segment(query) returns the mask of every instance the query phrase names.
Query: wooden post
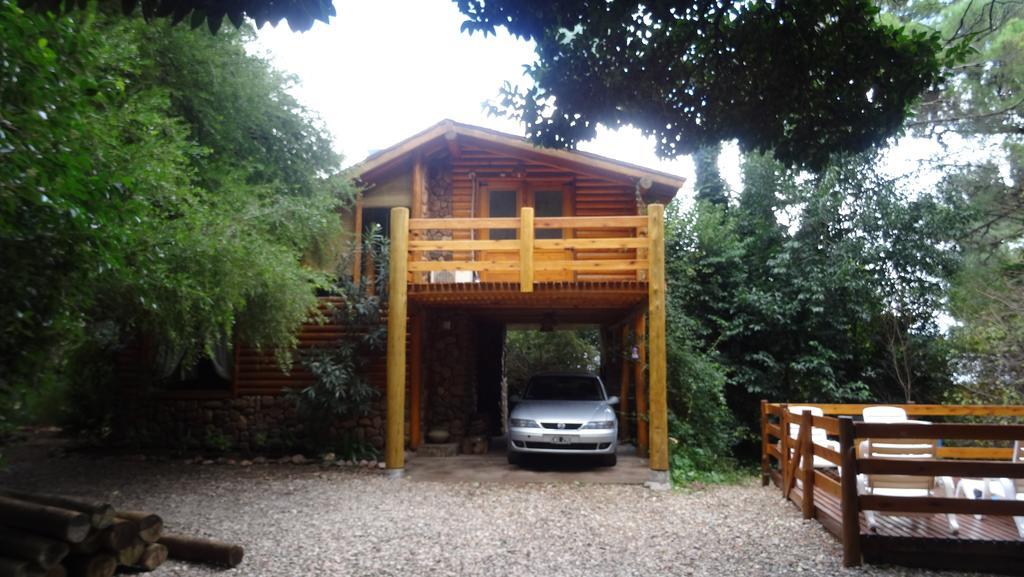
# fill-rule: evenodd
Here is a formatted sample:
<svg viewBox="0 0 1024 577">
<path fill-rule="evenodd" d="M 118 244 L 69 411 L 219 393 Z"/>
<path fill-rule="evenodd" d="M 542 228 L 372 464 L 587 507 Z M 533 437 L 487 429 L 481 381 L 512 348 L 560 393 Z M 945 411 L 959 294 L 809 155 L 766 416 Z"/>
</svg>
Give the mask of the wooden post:
<svg viewBox="0 0 1024 577">
<path fill-rule="evenodd" d="M 665 305 L 666 294 L 664 227 L 664 205 L 653 204 L 648 207 L 649 254 L 648 258 L 650 271 L 648 284 L 649 292 L 649 325 L 650 353 L 649 373 L 650 429 L 650 468 L 655 471 L 668 471 L 667 390 L 666 377 L 667 379 Z"/>
<path fill-rule="evenodd" d="M 624 323 L 621 328 L 620 338 L 621 344 L 619 352 L 620 356 L 624 351 L 627 356 L 620 358 L 620 365 L 619 410 L 620 438 L 625 436 L 628 431 L 628 402 L 629 380 L 631 352 L 629 346 L 629 327 L 628 323 Z"/>
<path fill-rule="evenodd" d="M 780 465 L 782 481 L 782 488 L 784 497 L 788 486 L 788 476 L 791 446 L 790 439 L 790 415 L 787 404 L 781 404 L 782 416 L 780 420 L 780 424 L 782 435 L 780 442 L 781 456 Z"/>
<path fill-rule="evenodd" d="M 387 336 L 387 397 L 385 459 L 387 468 L 398 473 L 404 468 L 404 426 L 406 374 L 407 293 L 409 210 L 404 207 L 394 207 L 391 212 L 391 238 L 389 272 L 389 304 L 387 314 L 388 329 Z"/>
<path fill-rule="evenodd" d="M 520 237 L 520 288 L 521 292 L 528 293 L 533 292 L 534 272 L 534 239 L 535 235 L 534 226 L 534 208 L 530 207 L 522 207 L 520 217 L 520 229 L 519 233 Z"/>
<path fill-rule="evenodd" d="M 358 194 L 355 201 L 354 210 L 354 244 L 353 248 L 354 252 L 353 265 L 353 282 L 358 286 L 360 282 L 362 274 L 362 254 L 363 250 L 362 243 L 363 209 L 363 201 L 362 194 Z"/>
<path fill-rule="evenodd" d="M 803 412 L 801 416 L 801 448 L 802 480 L 803 484 L 801 510 L 804 519 L 812 519 L 814 512 L 814 501 L 813 496 L 814 488 L 813 437 L 812 433 L 813 421 L 812 413 L 808 410 Z"/>
<path fill-rule="evenodd" d="M 760 404 L 761 418 L 761 434 L 762 438 L 761 449 L 761 478 L 762 486 L 767 486 L 770 481 L 770 461 L 768 452 L 769 448 L 769 438 L 767 428 L 768 427 L 769 415 L 767 411 L 767 400 L 762 399 Z"/>
<path fill-rule="evenodd" d="M 635 403 L 637 430 L 637 455 L 646 456 L 648 452 L 647 388 L 645 375 L 646 353 L 646 323 L 644 314 L 637 314 L 634 330 L 637 337 L 639 358 L 634 365 Z"/>
<path fill-rule="evenodd" d="M 417 152 L 414 157 L 412 173 L 411 194 L 411 218 L 423 218 L 424 214 L 425 188 L 425 170 L 422 152 Z"/>
<path fill-rule="evenodd" d="M 843 551 L 843 563 L 845 567 L 857 566 L 861 565 L 861 555 L 859 509 L 857 483 L 854 423 L 851 416 L 840 416 L 839 421 L 839 435 L 842 466 L 841 477 L 841 527 Z"/>
<path fill-rule="evenodd" d="M 420 418 L 421 408 L 422 355 L 423 312 L 418 312 L 411 319 L 410 385 L 410 434 L 409 443 L 410 449 L 415 450 L 419 447 L 422 437 Z"/>
</svg>

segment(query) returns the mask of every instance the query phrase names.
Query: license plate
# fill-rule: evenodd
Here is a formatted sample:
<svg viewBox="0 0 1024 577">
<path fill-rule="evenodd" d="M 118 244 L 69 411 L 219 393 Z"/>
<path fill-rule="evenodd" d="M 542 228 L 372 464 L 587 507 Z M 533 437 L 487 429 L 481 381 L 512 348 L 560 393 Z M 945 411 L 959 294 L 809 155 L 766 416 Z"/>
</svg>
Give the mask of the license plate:
<svg viewBox="0 0 1024 577">
<path fill-rule="evenodd" d="M 552 436 L 548 439 L 550 443 L 557 444 L 570 444 L 575 442 L 578 440 L 578 436 L 558 435 L 560 436 Z"/>
</svg>

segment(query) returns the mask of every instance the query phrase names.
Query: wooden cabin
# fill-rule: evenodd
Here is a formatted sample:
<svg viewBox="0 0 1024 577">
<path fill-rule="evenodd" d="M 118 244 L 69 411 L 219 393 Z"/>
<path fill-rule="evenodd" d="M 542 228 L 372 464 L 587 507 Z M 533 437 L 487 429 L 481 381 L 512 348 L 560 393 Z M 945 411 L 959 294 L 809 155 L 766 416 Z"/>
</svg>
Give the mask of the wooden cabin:
<svg viewBox="0 0 1024 577">
<path fill-rule="evenodd" d="M 521 137 L 445 120 L 387 149 L 376 152 L 351 170 L 362 191 L 353 209 L 342 216 L 356 243 L 371 224 L 381 226 L 391 242 L 387 357 L 374 363 L 373 378 L 385 393 L 371 415 L 357 423 L 361 437 L 384 447 L 387 467 L 397 473 L 404 468 L 405 448 L 418 449 L 428 429 L 444 428 L 458 442 L 474 419 L 501 420 L 501 355 L 507 325 L 600 326 L 606 351 L 636 343 L 634 355 L 604 354 L 602 372 L 610 392 L 623 398 L 622 418 L 632 415 L 638 449 L 649 452 L 651 469 L 663 475 L 668 467 L 665 354 L 663 209 L 684 183 L 682 178 L 584 152 L 538 148 Z M 194 407 L 210 406 L 214 421 L 235 419 L 233 407 L 243 407 L 246 421 L 266 423 L 261 407 L 268 405 L 282 412 L 275 398 L 286 388 L 308 385 L 312 378 L 299 367 L 287 376 L 276 369 L 272 359 L 244 347 L 237 347 L 233 379 L 222 399 L 183 399 Z M 336 337 L 342 327 L 309 325 L 300 334 L 300 347 L 315 346 Z M 351 274 L 362 275 L 369 267 L 357 258 Z"/>
</svg>

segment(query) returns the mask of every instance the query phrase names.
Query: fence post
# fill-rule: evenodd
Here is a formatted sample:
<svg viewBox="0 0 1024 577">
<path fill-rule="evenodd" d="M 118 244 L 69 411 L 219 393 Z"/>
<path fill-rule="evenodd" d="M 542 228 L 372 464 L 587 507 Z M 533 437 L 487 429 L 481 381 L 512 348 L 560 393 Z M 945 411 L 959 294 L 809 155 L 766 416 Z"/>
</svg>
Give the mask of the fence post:
<svg viewBox="0 0 1024 577">
<path fill-rule="evenodd" d="M 769 446 L 768 429 L 767 431 L 769 417 L 767 410 L 767 400 L 762 399 L 760 404 L 761 408 L 761 433 L 762 437 L 761 450 L 761 475 L 762 486 L 768 486 L 770 479 L 770 461 L 768 452 Z"/>
<path fill-rule="evenodd" d="M 408 258 L 409 210 L 404 207 L 396 207 L 391 210 L 391 244 L 389 268 L 389 302 L 387 314 L 387 330 L 386 419 L 385 462 L 391 476 L 395 477 L 403 475 L 405 460 L 404 428 L 405 420 L 407 310 Z"/>
<path fill-rule="evenodd" d="M 787 404 L 781 405 L 782 411 L 782 415 L 780 421 L 781 433 L 780 446 L 781 450 L 780 469 L 781 467 L 782 484 L 781 488 L 785 497 L 787 493 L 787 488 L 789 485 L 790 438 L 790 415 Z"/>
<path fill-rule="evenodd" d="M 839 432 L 842 467 L 841 478 L 841 509 L 843 556 L 843 563 L 845 567 L 857 566 L 861 565 L 861 553 L 859 511 L 857 484 L 857 471 L 854 423 L 851 416 L 840 416 L 839 421 Z"/>
<path fill-rule="evenodd" d="M 801 445 L 802 477 L 803 487 L 801 508 L 804 519 L 812 519 L 814 512 L 814 485 L 813 424 L 813 417 L 811 411 L 807 410 L 801 414 Z"/>
<path fill-rule="evenodd" d="M 520 217 L 520 229 L 519 233 L 520 241 L 520 253 L 519 257 L 520 263 L 520 291 L 527 293 L 533 292 L 534 276 L 534 239 L 535 235 L 534 226 L 534 207 L 522 207 Z"/>
</svg>

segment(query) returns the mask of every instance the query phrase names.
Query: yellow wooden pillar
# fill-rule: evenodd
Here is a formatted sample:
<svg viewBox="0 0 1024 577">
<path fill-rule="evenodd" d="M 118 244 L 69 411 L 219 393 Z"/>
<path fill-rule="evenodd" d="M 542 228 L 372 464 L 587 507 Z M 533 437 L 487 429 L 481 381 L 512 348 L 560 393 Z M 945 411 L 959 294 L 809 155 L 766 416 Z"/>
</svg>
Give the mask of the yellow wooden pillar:
<svg viewBox="0 0 1024 577">
<path fill-rule="evenodd" d="M 386 466 L 393 476 L 400 476 L 404 468 L 404 430 L 406 375 L 406 363 L 408 255 L 409 225 L 409 210 L 404 207 L 396 207 L 391 210 L 391 237 L 389 271 L 389 291 L 387 319 L 388 324 L 387 339 L 387 391 L 385 458 Z"/>
<path fill-rule="evenodd" d="M 534 208 L 530 207 L 522 207 L 520 215 L 520 256 L 520 291 L 526 293 L 533 292 L 534 274 L 534 239 L 535 235 L 534 226 Z"/>
<path fill-rule="evenodd" d="M 664 206 L 659 204 L 648 205 L 649 265 L 650 270 L 648 283 L 649 289 L 649 379 L 650 449 L 649 464 L 652 471 L 667 471 L 669 463 L 668 453 L 666 336 L 665 302 L 666 296 L 664 227 Z"/>
</svg>

